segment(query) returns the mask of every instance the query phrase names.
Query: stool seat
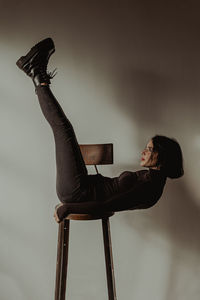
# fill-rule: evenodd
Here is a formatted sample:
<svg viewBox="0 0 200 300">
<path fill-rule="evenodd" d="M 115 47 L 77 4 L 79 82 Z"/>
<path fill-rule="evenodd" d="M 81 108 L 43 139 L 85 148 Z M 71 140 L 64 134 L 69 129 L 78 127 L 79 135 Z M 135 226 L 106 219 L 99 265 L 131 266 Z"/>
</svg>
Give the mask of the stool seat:
<svg viewBox="0 0 200 300">
<path fill-rule="evenodd" d="M 96 215 L 92 214 L 70 214 L 64 219 L 71 220 L 95 220 L 102 219 L 110 217 L 114 215 L 114 212 L 104 212 L 106 213 Z"/>
</svg>

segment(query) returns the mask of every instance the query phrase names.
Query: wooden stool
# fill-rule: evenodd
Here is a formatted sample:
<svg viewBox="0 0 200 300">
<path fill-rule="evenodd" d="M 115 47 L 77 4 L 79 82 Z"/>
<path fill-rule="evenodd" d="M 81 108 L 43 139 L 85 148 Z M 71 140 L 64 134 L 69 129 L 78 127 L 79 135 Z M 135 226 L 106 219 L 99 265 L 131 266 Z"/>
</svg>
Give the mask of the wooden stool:
<svg viewBox="0 0 200 300">
<path fill-rule="evenodd" d="M 109 218 L 115 213 L 111 212 L 107 212 L 102 215 L 80 214 L 71 214 L 66 218 L 59 224 L 58 238 L 57 255 L 56 277 L 55 294 L 55 300 L 65 300 L 66 286 L 67 273 L 68 257 L 69 235 L 70 224 L 70 220 L 95 220 L 102 219 L 102 225 L 104 245 L 106 268 L 107 279 L 108 295 L 108 300 L 117 300 L 116 295 L 114 275 L 114 270 L 112 254 L 110 227 Z M 113 144 L 99 144 L 95 145 L 79 145 L 86 165 L 94 165 L 97 173 L 98 171 L 96 165 L 111 164 L 113 163 Z"/>
</svg>

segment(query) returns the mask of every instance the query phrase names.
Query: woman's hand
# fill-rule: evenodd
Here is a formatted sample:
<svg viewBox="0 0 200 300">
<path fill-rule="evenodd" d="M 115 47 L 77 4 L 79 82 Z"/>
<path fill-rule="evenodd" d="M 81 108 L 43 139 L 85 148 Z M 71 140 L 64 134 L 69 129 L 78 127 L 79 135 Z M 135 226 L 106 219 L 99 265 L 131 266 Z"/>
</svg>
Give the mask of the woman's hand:
<svg viewBox="0 0 200 300">
<path fill-rule="evenodd" d="M 58 214 L 57 212 L 59 207 L 63 206 L 63 203 L 61 203 L 55 206 L 54 218 L 57 223 L 60 223 L 62 220 L 59 219 Z"/>
</svg>

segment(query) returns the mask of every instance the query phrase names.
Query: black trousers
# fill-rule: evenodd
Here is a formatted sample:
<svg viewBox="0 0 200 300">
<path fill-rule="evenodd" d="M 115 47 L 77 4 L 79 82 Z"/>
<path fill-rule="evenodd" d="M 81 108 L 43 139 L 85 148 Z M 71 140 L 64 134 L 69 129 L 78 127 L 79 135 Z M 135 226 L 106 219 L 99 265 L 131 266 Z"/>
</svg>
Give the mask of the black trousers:
<svg viewBox="0 0 200 300">
<path fill-rule="evenodd" d="M 36 93 L 38 97 L 41 109 L 46 119 L 50 125 L 53 131 L 55 141 L 56 163 L 57 168 L 56 189 L 58 197 L 62 203 L 73 202 L 81 202 L 83 197 L 84 197 L 85 185 L 87 175 L 87 171 L 79 146 L 75 134 L 74 130 L 69 120 L 68 120 L 61 107 L 48 86 L 40 86 L 36 88 Z"/>
</svg>

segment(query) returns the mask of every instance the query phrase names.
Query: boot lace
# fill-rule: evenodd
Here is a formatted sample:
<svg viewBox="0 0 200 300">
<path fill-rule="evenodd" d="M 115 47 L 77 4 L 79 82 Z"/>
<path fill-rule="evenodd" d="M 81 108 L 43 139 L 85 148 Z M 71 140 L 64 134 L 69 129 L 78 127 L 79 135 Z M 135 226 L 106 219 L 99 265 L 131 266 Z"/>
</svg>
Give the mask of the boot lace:
<svg viewBox="0 0 200 300">
<path fill-rule="evenodd" d="M 56 68 L 52 71 L 47 71 L 47 67 L 45 66 L 41 66 L 39 72 L 40 70 L 39 74 L 40 72 L 41 77 L 44 81 L 48 81 L 56 76 L 57 72 L 57 68 Z"/>
<path fill-rule="evenodd" d="M 47 74 L 51 80 L 53 78 L 57 75 L 57 68 L 56 68 L 52 71 L 48 71 Z"/>
</svg>

